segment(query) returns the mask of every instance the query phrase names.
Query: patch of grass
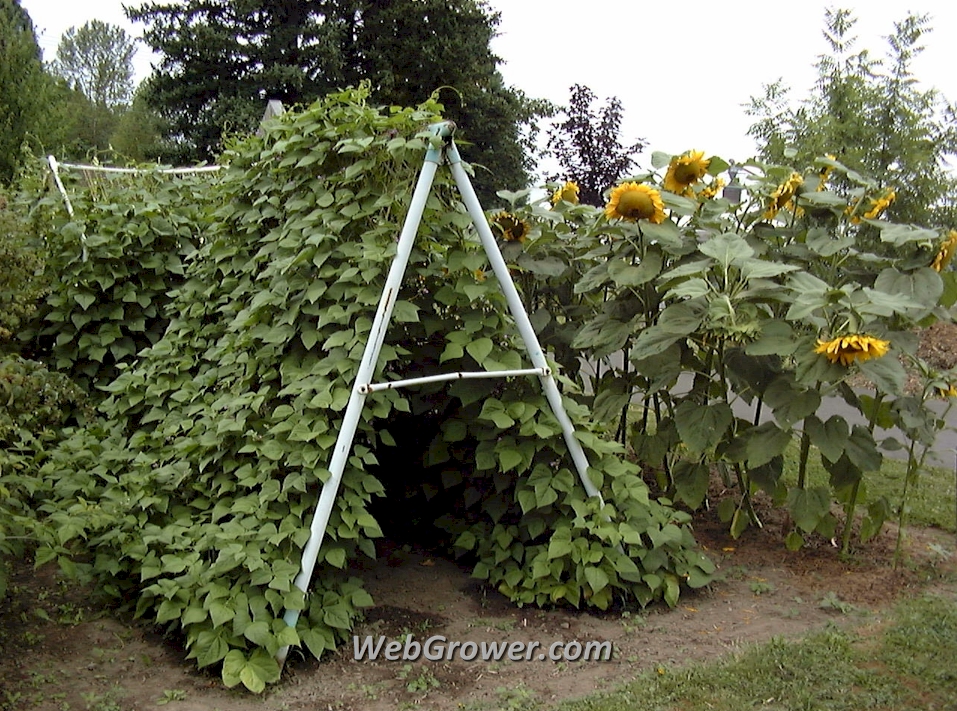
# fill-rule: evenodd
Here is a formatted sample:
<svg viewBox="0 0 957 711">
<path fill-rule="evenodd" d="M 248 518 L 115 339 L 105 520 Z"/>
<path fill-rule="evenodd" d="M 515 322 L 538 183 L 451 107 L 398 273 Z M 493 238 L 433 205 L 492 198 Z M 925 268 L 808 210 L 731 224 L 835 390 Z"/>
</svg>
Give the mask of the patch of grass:
<svg viewBox="0 0 957 711">
<path fill-rule="evenodd" d="M 920 471 L 917 486 L 910 490 L 907 523 L 912 526 L 931 526 L 947 531 L 957 532 L 957 503 L 957 480 L 954 469 L 949 467 L 925 466 Z M 891 458 L 885 451 L 880 472 L 869 472 L 864 474 L 864 486 L 860 495 L 858 511 L 863 512 L 867 505 L 883 496 L 890 502 L 895 519 L 901 500 L 907 467 L 906 459 Z M 829 486 L 830 474 L 822 465 L 819 449 L 811 446 L 807 469 L 807 486 Z M 800 447 L 798 434 L 784 452 L 784 481 L 789 486 L 796 485 Z M 634 423 L 641 418 L 641 407 L 632 404 L 629 414 L 629 420 Z M 650 432 L 654 430 L 653 416 L 647 424 Z"/>
<path fill-rule="evenodd" d="M 774 592 L 775 588 L 774 584 L 762 579 L 756 579 L 749 584 L 749 588 L 754 595 L 757 596 Z"/>
<path fill-rule="evenodd" d="M 425 667 L 420 668 L 418 674 L 414 674 L 416 668 L 411 664 L 406 664 L 398 671 L 396 675 L 398 679 L 406 682 L 406 689 L 410 694 L 427 693 L 433 689 L 439 687 L 441 683 L 429 668 Z"/>
<path fill-rule="evenodd" d="M 910 491 L 908 504 L 910 508 L 907 523 L 913 526 L 931 526 L 950 531 L 957 530 L 955 507 L 955 474 L 953 469 L 925 466 L 920 472 L 918 485 Z M 869 472 L 864 475 L 864 487 L 863 506 L 859 505 L 858 510 L 862 511 L 867 504 L 884 496 L 890 503 L 895 514 L 900 503 L 907 468 L 906 461 L 890 458 L 885 454 L 880 472 Z M 828 486 L 830 475 L 821 463 L 819 450 L 812 447 L 808 461 L 808 486 Z M 785 452 L 785 481 L 790 485 L 795 484 L 799 457 L 799 444 L 796 438 Z"/>
<path fill-rule="evenodd" d="M 869 708 L 921 711 L 952 708 L 957 694 L 957 669 L 952 662 L 957 656 L 957 605 L 953 598 L 926 596 L 901 603 L 891 617 L 891 623 L 874 637 L 838 629 L 829 629 L 797 642 L 775 640 L 746 650 L 722 662 L 679 668 L 661 668 L 645 672 L 634 682 L 614 692 L 592 696 L 560 705 L 566 711 L 662 711 L 680 708 L 684 711 L 727 711 L 756 708 L 778 710 L 852 711 Z"/>
<path fill-rule="evenodd" d="M 467 623 L 469 627 L 478 627 L 498 630 L 508 632 L 513 631 L 516 627 L 516 620 L 512 618 L 504 618 L 480 617 Z"/>
</svg>

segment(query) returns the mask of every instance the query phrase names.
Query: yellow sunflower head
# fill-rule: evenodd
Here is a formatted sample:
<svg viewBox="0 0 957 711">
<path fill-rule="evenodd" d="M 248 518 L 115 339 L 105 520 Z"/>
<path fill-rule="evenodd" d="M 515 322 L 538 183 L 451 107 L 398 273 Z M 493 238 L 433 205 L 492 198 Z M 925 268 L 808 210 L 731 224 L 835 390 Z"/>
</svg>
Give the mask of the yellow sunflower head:
<svg viewBox="0 0 957 711">
<path fill-rule="evenodd" d="M 827 181 L 832 170 L 832 165 L 824 165 L 819 171 L 818 175 L 819 179 L 817 191 L 821 191 L 825 189 Z M 836 155 L 827 153 L 825 157 L 831 160 L 836 160 Z"/>
<path fill-rule="evenodd" d="M 659 191 L 648 185 L 634 182 L 626 182 L 614 188 L 611 193 L 609 202 L 605 210 L 605 214 L 609 219 L 616 218 L 632 221 L 645 220 L 658 224 L 665 219 L 664 205 Z"/>
<path fill-rule="evenodd" d="M 711 184 L 705 187 L 698 193 L 698 197 L 701 201 L 713 199 L 717 194 L 725 185 L 725 181 L 721 178 L 717 178 L 711 182 Z"/>
<path fill-rule="evenodd" d="M 876 219 L 893 203 L 896 198 L 896 192 L 892 189 L 888 189 L 881 197 L 876 199 L 872 199 L 870 208 L 863 216 L 864 219 Z"/>
<path fill-rule="evenodd" d="M 507 242 L 518 241 L 516 242 L 524 243 L 530 231 L 528 223 L 512 214 L 504 211 L 493 216 L 491 220 L 491 226 L 499 232 L 502 239 Z"/>
<path fill-rule="evenodd" d="M 931 266 L 935 271 L 940 272 L 949 264 L 957 250 L 957 230 L 951 230 L 946 240 L 942 243 L 938 252 Z"/>
<path fill-rule="evenodd" d="M 791 176 L 785 181 L 777 187 L 770 197 L 769 205 L 764 214 L 764 219 L 769 220 L 773 219 L 781 209 L 790 208 L 794 207 L 794 199 L 797 194 L 798 190 L 803 183 L 803 176 L 796 172 L 792 172 Z"/>
<path fill-rule="evenodd" d="M 944 385 L 938 386 L 936 388 L 937 395 L 942 398 L 953 397 L 957 397 L 957 385 L 950 383 L 945 383 Z"/>
<path fill-rule="evenodd" d="M 554 206 L 563 200 L 572 204 L 579 204 L 579 195 L 580 189 L 576 182 L 572 181 L 567 181 L 563 186 L 559 188 L 552 194 L 551 201 Z"/>
<path fill-rule="evenodd" d="M 703 178 L 710 164 L 710 159 L 704 159 L 704 151 L 690 151 L 680 156 L 676 156 L 671 159 L 664 181 L 663 189 L 678 194 L 687 194 L 691 186 Z"/>
<path fill-rule="evenodd" d="M 890 342 L 872 336 L 857 334 L 852 334 L 835 338 L 828 341 L 818 340 L 814 353 L 823 354 L 832 363 L 838 363 L 843 366 L 848 366 L 857 361 L 863 362 L 870 359 L 884 356 L 888 351 Z"/>
</svg>

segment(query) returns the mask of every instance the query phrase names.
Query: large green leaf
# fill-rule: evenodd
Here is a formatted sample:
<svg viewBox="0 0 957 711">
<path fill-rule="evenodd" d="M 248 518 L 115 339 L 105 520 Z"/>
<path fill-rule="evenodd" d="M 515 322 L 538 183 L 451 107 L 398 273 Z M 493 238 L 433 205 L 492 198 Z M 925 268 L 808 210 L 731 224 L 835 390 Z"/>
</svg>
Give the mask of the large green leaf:
<svg viewBox="0 0 957 711">
<path fill-rule="evenodd" d="M 849 426 L 845 419 L 838 415 L 832 415 L 826 422 L 822 422 L 817 416 L 808 417 L 804 423 L 804 428 L 810 439 L 810 443 L 818 448 L 825 459 L 834 462 L 838 460 L 844 452 L 845 447 L 849 434 Z"/>
<path fill-rule="evenodd" d="M 788 509 L 796 525 L 805 532 L 813 532 L 819 523 L 830 510 L 831 501 L 830 492 L 826 487 L 816 487 L 808 489 L 795 488 L 789 490 L 787 503 Z"/>
<path fill-rule="evenodd" d="M 557 257 L 549 256 L 539 258 L 523 253 L 520 257 L 518 261 L 519 266 L 528 271 L 534 274 L 551 277 L 561 277 L 568 269 L 567 263 Z"/>
<path fill-rule="evenodd" d="M 644 259 L 636 266 L 623 261 L 612 261 L 608 263 L 608 274 L 618 286 L 627 287 L 632 287 L 644 284 L 654 279 L 659 275 L 663 261 L 661 253 L 656 250 L 650 250 Z"/>
<path fill-rule="evenodd" d="M 747 431 L 746 445 L 747 459 L 749 467 L 759 467 L 771 461 L 776 457 L 782 454 L 792 440 L 792 432 L 788 429 L 780 429 L 774 422 L 768 422 Z"/>
<path fill-rule="evenodd" d="M 874 288 L 893 296 L 903 296 L 921 305 L 923 309 L 915 309 L 911 316 L 914 320 L 921 318 L 932 310 L 939 302 L 943 294 L 944 286 L 943 280 L 938 272 L 928 267 L 924 267 L 911 272 L 902 272 L 894 268 L 887 268 L 880 273 L 875 281 Z"/>
<path fill-rule="evenodd" d="M 851 462 L 863 471 L 878 471 L 881 467 L 883 457 L 878 449 L 872 433 L 860 425 L 855 424 L 845 445 L 845 454 Z"/>
<path fill-rule="evenodd" d="M 572 343 L 573 348 L 592 350 L 596 356 L 600 357 L 621 349 L 632 334 L 632 329 L 629 324 L 614 318 L 606 314 L 600 314 L 586 324 L 575 337 Z"/>
<path fill-rule="evenodd" d="M 482 365 L 493 349 L 493 343 L 490 338 L 484 337 L 470 342 L 466 344 L 465 349 L 475 360 L 480 365 Z"/>
<path fill-rule="evenodd" d="M 733 413 L 729 405 L 724 402 L 716 402 L 709 405 L 702 405 L 687 399 L 675 409 L 675 420 L 681 440 L 685 443 L 692 452 L 703 452 L 713 448 L 721 441 L 734 419 Z"/>
<path fill-rule="evenodd" d="M 771 355 L 787 356 L 793 353 L 799 344 L 790 325 L 785 321 L 777 319 L 762 322 L 760 335 L 757 339 L 747 344 L 745 348 L 747 354 L 752 356 Z"/>
<path fill-rule="evenodd" d="M 898 359 L 891 354 L 886 356 L 861 362 L 859 366 L 863 375 L 876 385 L 882 393 L 893 395 L 903 395 L 905 382 L 907 377 L 904 368 Z"/>
<path fill-rule="evenodd" d="M 754 256 L 754 250 L 738 233 L 724 233 L 704 242 L 699 246 L 699 250 L 706 255 L 714 258 L 722 268 L 738 264 Z"/>
<path fill-rule="evenodd" d="M 888 223 L 880 223 L 880 229 L 881 240 L 896 246 L 902 246 L 910 242 L 927 242 L 934 243 L 939 240 L 939 235 L 936 231 L 904 224 Z"/>
<path fill-rule="evenodd" d="M 816 412 L 821 405 L 821 397 L 817 390 L 802 388 L 795 383 L 790 375 L 780 376 L 774 380 L 764 393 L 765 403 L 772 408 L 775 418 L 779 424 L 788 427 Z"/>
<path fill-rule="evenodd" d="M 706 497 L 710 480 L 710 470 L 708 466 L 702 463 L 698 463 L 682 460 L 675 465 L 673 473 L 674 484 L 676 489 L 677 498 L 683 502 L 692 509 L 698 509 Z"/>
</svg>

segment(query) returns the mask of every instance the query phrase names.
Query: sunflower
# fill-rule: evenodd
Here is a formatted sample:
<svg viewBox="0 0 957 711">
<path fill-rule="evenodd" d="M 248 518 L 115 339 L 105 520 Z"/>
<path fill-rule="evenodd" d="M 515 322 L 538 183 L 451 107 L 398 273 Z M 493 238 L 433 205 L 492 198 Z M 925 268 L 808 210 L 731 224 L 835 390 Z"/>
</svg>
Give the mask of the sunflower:
<svg viewBox="0 0 957 711">
<path fill-rule="evenodd" d="M 702 201 L 714 198 L 717 194 L 725 185 L 724 179 L 716 178 L 711 184 L 701 190 L 698 194 L 698 199 Z"/>
<path fill-rule="evenodd" d="M 664 206 L 659 191 L 646 184 L 639 184 L 635 182 L 626 182 L 614 188 L 611 193 L 609 202 L 604 212 L 609 219 L 618 218 L 633 221 L 643 219 L 658 224 L 665 220 Z"/>
<path fill-rule="evenodd" d="M 951 383 L 947 383 L 942 386 L 936 386 L 936 391 L 938 396 L 942 398 L 951 397 L 957 397 L 957 385 Z"/>
<path fill-rule="evenodd" d="M 702 179 L 706 173 L 710 163 L 710 159 L 704 159 L 704 151 L 690 151 L 680 156 L 676 156 L 671 159 L 664 181 L 663 189 L 678 194 L 685 195 L 689 193 L 690 186 Z"/>
<path fill-rule="evenodd" d="M 508 212 L 503 211 L 493 216 L 491 220 L 491 226 L 498 230 L 502 238 L 506 242 L 518 241 L 523 244 L 530 231 L 529 224 L 525 221 Z"/>
<path fill-rule="evenodd" d="M 931 266 L 935 271 L 940 272 L 948 265 L 957 250 L 957 230 L 951 230 L 947 238 L 942 244 L 939 251 L 934 260 Z"/>
<path fill-rule="evenodd" d="M 815 353 L 823 354 L 832 363 L 838 363 L 844 366 L 850 365 L 856 361 L 863 361 L 884 356 L 889 350 L 890 342 L 866 335 L 854 334 L 835 338 L 829 341 L 818 340 Z"/>
<path fill-rule="evenodd" d="M 833 167 L 830 165 L 824 165 L 819 171 L 818 175 L 819 179 L 817 189 L 817 191 L 821 191 L 825 190 L 826 182 L 828 179 Z M 833 161 L 837 159 L 834 154 L 826 154 L 825 157 Z"/>
<path fill-rule="evenodd" d="M 564 201 L 574 204 L 579 204 L 579 195 L 580 189 L 576 182 L 572 181 L 566 181 L 563 186 L 559 188 L 552 194 L 551 201 L 553 205 L 557 205 L 559 202 Z"/>
<path fill-rule="evenodd" d="M 894 190 L 890 189 L 883 195 L 876 200 L 872 199 L 872 204 L 870 209 L 863 216 L 864 219 L 875 219 L 879 216 L 893 203 L 896 198 L 896 194 Z"/>
<path fill-rule="evenodd" d="M 792 172 L 791 176 L 776 189 L 771 195 L 769 205 L 763 216 L 765 220 L 770 220 L 774 218 L 781 209 L 790 208 L 794 208 L 794 200 L 798 190 L 803 183 L 803 178 L 798 172 Z"/>
</svg>

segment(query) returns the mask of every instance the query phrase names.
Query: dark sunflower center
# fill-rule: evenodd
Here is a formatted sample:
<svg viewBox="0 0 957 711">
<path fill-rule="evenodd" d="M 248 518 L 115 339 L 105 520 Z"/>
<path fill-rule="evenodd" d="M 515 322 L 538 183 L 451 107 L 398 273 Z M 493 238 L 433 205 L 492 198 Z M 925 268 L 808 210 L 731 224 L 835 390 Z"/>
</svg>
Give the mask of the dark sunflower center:
<svg viewBox="0 0 957 711">
<path fill-rule="evenodd" d="M 632 190 L 624 193 L 619 199 L 618 208 L 619 214 L 627 218 L 634 219 L 647 219 L 651 217 L 655 214 L 655 206 L 651 197 L 646 193 Z"/>
<path fill-rule="evenodd" d="M 674 177 L 677 182 L 684 185 L 690 185 L 699 179 L 698 172 L 694 166 L 690 164 L 680 164 L 676 166 L 674 173 Z"/>
</svg>

